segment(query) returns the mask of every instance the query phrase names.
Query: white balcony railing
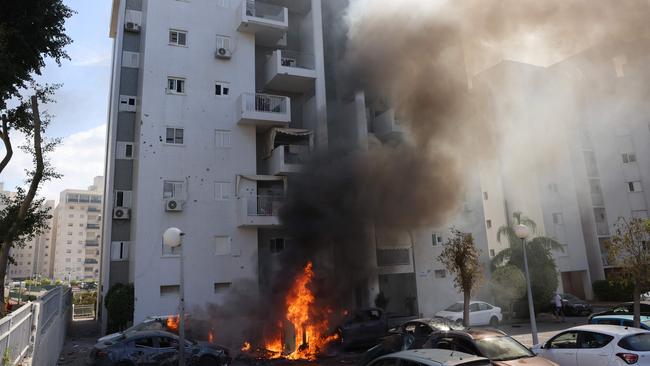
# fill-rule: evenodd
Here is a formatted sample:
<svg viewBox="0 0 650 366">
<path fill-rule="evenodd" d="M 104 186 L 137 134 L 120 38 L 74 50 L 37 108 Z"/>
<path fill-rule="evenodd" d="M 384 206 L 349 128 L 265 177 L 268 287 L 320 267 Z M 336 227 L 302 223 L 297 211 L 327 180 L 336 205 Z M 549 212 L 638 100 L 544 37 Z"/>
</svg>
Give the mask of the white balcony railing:
<svg viewBox="0 0 650 366">
<path fill-rule="evenodd" d="M 273 20 L 273 21 L 284 22 L 286 21 L 286 17 L 285 8 L 281 6 L 266 3 L 254 0 L 246 0 L 246 15 L 250 17 Z"/>
<path fill-rule="evenodd" d="M 315 66 L 314 55 L 295 51 L 283 50 L 278 50 L 279 54 L 280 58 L 280 65 L 284 67 L 301 68 L 305 69 L 314 70 Z"/>
<path fill-rule="evenodd" d="M 238 31 L 256 34 L 255 40 L 256 44 L 272 47 L 276 47 L 283 43 L 287 31 L 289 27 L 288 20 L 288 8 L 253 0 L 245 0 L 238 9 L 241 19 L 238 29 Z"/>
<path fill-rule="evenodd" d="M 255 93 L 245 93 L 240 96 L 241 110 L 238 120 L 240 124 L 264 125 L 271 126 L 287 126 L 291 119 L 290 98 L 283 96 Z"/>
<path fill-rule="evenodd" d="M 249 197 L 247 201 L 247 216 L 278 216 L 280 208 L 284 205 L 285 201 L 285 196 L 267 195 L 259 195 L 257 196 Z"/>
<path fill-rule="evenodd" d="M 268 174 L 273 175 L 286 175 L 292 173 L 296 173 L 300 172 L 307 159 L 309 158 L 310 147 L 307 145 L 283 145 L 275 148 L 272 153 L 269 159 L 266 160 Z"/>
</svg>

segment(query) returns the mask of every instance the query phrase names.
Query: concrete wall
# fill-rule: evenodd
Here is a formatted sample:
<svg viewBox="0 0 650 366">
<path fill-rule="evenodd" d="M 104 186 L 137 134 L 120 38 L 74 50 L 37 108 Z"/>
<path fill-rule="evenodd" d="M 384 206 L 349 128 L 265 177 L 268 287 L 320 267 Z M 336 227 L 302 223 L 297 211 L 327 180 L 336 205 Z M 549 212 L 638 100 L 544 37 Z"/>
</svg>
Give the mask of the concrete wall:
<svg viewBox="0 0 650 366">
<path fill-rule="evenodd" d="M 38 318 L 35 324 L 34 342 L 32 354 L 32 365 L 37 366 L 50 366 L 56 364 L 64 344 L 68 328 L 71 321 L 72 311 L 72 291 L 68 288 L 58 287 L 53 289 L 36 301 Z"/>
</svg>

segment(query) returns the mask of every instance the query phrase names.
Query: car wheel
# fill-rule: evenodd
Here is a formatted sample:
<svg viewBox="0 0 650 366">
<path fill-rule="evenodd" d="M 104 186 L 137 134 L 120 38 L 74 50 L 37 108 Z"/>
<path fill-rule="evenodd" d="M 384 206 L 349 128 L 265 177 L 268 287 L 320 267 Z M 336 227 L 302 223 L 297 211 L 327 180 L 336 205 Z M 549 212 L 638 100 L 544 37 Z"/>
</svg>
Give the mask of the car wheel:
<svg viewBox="0 0 650 366">
<path fill-rule="evenodd" d="M 216 359 L 212 357 L 206 356 L 204 356 L 200 358 L 197 364 L 197 366 L 219 366 L 219 361 Z"/>
<path fill-rule="evenodd" d="M 499 322 L 497 317 L 494 316 L 490 319 L 489 324 L 490 326 L 495 328 L 497 327 Z"/>
</svg>

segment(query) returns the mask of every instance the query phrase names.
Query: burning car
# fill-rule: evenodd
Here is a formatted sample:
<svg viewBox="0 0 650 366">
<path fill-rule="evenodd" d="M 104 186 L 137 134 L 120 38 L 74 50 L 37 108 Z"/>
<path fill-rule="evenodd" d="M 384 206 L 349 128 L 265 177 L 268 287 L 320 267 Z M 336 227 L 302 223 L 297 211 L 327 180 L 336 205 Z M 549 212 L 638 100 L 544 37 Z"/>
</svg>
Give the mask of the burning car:
<svg viewBox="0 0 650 366">
<path fill-rule="evenodd" d="M 89 357 L 89 365 L 96 366 L 131 365 L 177 365 L 179 360 L 179 338 L 174 334 L 163 331 L 132 331 L 107 341 L 98 342 L 91 351 Z M 186 365 L 209 366 L 225 366 L 230 364 L 231 360 L 230 352 L 227 348 L 205 342 L 185 340 L 185 353 Z"/>
<path fill-rule="evenodd" d="M 149 316 L 142 321 L 130 327 L 123 331 L 109 334 L 98 339 L 98 343 L 118 339 L 124 335 L 139 331 L 166 331 L 171 333 L 178 334 L 179 320 L 179 315 L 163 315 L 161 316 Z M 191 338 L 204 339 L 212 343 L 214 331 L 209 327 L 207 322 L 193 319 L 186 315 L 185 318 L 185 325 L 186 335 Z"/>
<path fill-rule="evenodd" d="M 383 310 L 378 308 L 369 308 L 355 311 L 339 328 L 339 333 L 341 344 L 344 348 L 349 348 L 355 346 L 361 346 L 375 343 L 387 333 L 389 327 L 387 318 Z"/>
</svg>

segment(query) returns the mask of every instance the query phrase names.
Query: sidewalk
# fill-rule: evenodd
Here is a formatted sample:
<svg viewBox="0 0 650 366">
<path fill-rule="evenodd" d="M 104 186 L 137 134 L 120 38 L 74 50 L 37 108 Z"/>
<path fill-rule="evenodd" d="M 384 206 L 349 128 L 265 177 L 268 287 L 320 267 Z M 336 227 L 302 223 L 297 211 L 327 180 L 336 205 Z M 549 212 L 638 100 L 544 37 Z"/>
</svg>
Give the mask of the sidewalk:
<svg viewBox="0 0 650 366">
<path fill-rule="evenodd" d="M 91 320 L 78 320 L 72 321 L 66 340 L 57 365 L 74 366 L 79 366 L 86 365 L 88 356 L 89 353 L 99 337 L 99 325 L 97 321 L 93 319 Z"/>
<path fill-rule="evenodd" d="M 541 344 L 549 339 L 555 334 L 565 329 L 580 325 L 587 324 L 587 317 L 566 317 L 564 322 L 557 321 L 551 316 L 547 314 L 540 314 L 537 319 L 538 340 Z M 504 324 L 497 327 L 502 330 L 526 346 L 533 346 L 530 324 L 529 320 L 517 320 L 511 324 Z"/>
</svg>

